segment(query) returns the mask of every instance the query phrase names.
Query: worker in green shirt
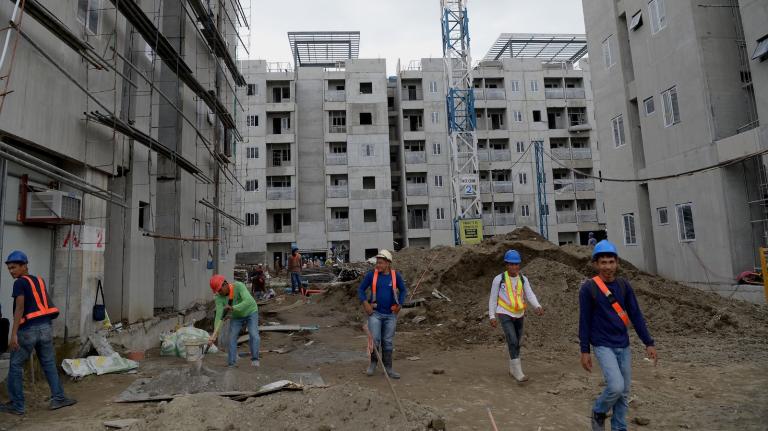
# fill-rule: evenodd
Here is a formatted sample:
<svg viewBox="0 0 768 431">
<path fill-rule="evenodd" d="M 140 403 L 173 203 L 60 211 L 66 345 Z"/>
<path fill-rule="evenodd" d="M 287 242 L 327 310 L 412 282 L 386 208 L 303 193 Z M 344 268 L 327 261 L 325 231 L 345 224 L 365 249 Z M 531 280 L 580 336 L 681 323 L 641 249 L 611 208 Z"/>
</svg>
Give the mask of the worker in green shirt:
<svg viewBox="0 0 768 431">
<path fill-rule="evenodd" d="M 244 284 L 240 282 L 228 283 L 223 275 L 216 274 L 210 280 L 210 287 L 213 292 L 216 309 L 214 325 L 214 333 L 216 333 L 226 312 L 231 313 L 229 332 L 228 367 L 234 367 L 238 358 L 237 349 L 237 343 L 242 326 L 247 325 L 249 337 L 249 343 L 251 355 L 251 365 L 259 368 L 259 353 L 260 341 L 258 323 L 258 305 Z M 213 344 L 215 340 L 213 336 L 209 339 L 209 344 Z"/>
</svg>

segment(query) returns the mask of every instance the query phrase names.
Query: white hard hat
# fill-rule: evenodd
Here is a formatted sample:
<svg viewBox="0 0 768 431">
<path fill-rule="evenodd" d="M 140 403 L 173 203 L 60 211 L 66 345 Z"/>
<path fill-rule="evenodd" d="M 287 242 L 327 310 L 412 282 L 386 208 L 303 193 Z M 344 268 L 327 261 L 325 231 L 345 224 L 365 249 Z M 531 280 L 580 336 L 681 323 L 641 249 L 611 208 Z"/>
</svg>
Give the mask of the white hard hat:
<svg viewBox="0 0 768 431">
<path fill-rule="evenodd" d="M 391 253 L 387 250 L 383 249 L 379 251 L 379 253 L 374 257 L 378 258 L 382 258 L 390 262 L 392 262 L 393 258 Z"/>
</svg>

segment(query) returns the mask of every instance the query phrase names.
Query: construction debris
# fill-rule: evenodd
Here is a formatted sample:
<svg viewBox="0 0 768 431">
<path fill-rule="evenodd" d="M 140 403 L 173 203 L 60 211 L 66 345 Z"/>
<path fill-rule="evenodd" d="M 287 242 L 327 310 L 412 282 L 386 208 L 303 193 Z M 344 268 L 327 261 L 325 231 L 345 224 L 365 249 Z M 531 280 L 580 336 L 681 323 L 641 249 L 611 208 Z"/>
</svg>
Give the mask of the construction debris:
<svg viewBox="0 0 768 431">
<path fill-rule="evenodd" d="M 319 325 L 272 325 L 270 326 L 263 326 L 259 327 L 259 332 L 297 332 L 312 331 L 316 331 L 320 329 Z"/>
</svg>

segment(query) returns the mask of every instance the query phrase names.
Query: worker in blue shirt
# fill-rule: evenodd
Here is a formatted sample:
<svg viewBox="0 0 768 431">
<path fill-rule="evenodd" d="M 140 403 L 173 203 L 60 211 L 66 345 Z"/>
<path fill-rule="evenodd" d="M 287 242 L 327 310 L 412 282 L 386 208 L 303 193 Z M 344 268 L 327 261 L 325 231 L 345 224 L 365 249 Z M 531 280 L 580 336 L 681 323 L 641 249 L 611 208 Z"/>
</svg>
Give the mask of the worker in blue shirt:
<svg viewBox="0 0 768 431">
<path fill-rule="evenodd" d="M 369 377 L 375 373 L 377 362 L 376 351 L 380 351 L 386 373 L 390 378 L 399 379 L 400 375 L 392 370 L 393 341 L 397 320 L 397 316 L 406 297 L 406 288 L 405 283 L 400 273 L 396 273 L 392 268 L 392 254 L 386 250 L 381 250 L 376 256 L 376 268 L 366 274 L 358 289 L 358 295 L 368 319 L 368 327 L 376 347 L 371 353 L 369 366 L 366 373 Z"/>
<path fill-rule="evenodd" d="M 618 267 L 618 255 L 616 247 L 607 240 L 602 240 L 595 245 L 592 256 L 593 265 L 599 274 L 582 284 L 579 294 L 580 313 L 579 324 L 579 334 L 581 353 L 581 365 L 589 373 L 592 369 L 590 346 L 594 347 L 594 352 L 605 379 L 606 387 L 593 406 L 591 416 L 592 431 L 602 431 L 608 412 L 612 410 L 611 431 L 627 431 L 626 417 L 628 409 L 628 399 L 631 382 L 631 355 L 628 328 L 631 321 L 638 336 L 646 346 L 647 357 L 656 365 L 657 355 L 653 340 L 647 328 L 646 323 L 633 290 L 627 280 L 615 277 Z"/>
</svg>

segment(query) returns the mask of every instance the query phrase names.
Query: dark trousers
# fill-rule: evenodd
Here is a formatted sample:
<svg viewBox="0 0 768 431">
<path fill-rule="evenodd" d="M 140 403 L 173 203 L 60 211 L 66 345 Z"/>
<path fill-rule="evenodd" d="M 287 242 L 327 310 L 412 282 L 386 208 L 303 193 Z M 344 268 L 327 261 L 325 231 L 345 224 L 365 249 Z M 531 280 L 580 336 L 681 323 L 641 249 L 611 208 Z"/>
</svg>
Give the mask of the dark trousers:
<svg viewBox="0 0 768 431">
<path fill-rule="evenodd" d="M 510 359 L 517 359 L 520 355 L 520 345 L 523 335 L 523 328 L 524 318 L 514 318 L 505 314 L 499 314 L 497 315 L 502 327 L 508 347 Z"/>
</svg>

